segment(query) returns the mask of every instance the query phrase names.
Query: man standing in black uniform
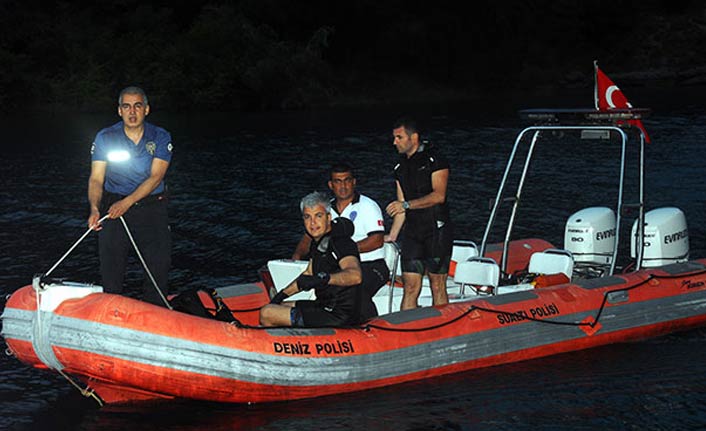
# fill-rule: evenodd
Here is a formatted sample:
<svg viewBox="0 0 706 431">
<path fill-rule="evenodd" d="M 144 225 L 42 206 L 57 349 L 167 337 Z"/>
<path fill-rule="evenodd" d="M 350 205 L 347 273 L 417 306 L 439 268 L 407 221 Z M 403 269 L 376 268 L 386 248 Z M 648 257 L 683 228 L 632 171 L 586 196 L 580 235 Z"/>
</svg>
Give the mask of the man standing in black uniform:
<svg viewBox="0 0 706 431">
<path fill-rule="evenodd" d="M 171 261 L 171 238 L 168 224 L 166 190 L 164 180 L 172 155 L 171 135 L 164 129 L 146 122 L 145 117 L 151 112 L 146 94 L 141 88 L 132 86 L 122 90 L 118 99 L 118 114 L 123 120 L 98 132 L 91 149 L 92 161 L 88 189 L 90 212 L 88 226 L 99 231 L 99 246 L 100 266 L 103 287 L 107 293 L 121 293 L 128 253 L 132 246 L 121 222 L 118 218 L 123 217 L 163 296 L 167 294 L 168 271 Z M 160 305 L 164 302 L 150 281 L 145 276 L 144 301 Z M 104 214 L 110 216 L 100 226 L 97 222 Z"/>
<path fill-rule="evenodd" d="M 446 196 L 449 173 L 449 165 L 447 160 L 426 143 L 421 143 L 416 123 L 409 119 L 400 119 L 393 127 L 394 144 L 401 156 L 399 162 L 395 168 L 397 199 L 389 204 L 386 209 L 387 213 L 393 217 L 393 223 L 387 241 L 396 241 L 404 225 L 404 234 L 402 240 L 402 266 L 404 286 L 404 291 L 401 310 L 416 308 L 424 274 L 428 272 L 434 305 L 440 305 L 448 303 L 446 283 L 453 243 L 453 233 Z"/>
<path fill-rule="evenodd" d="M 315 192 L 303 197 L 300 206 L 306 231 L 312 238 L 309 263 L 304 273 L 275 295 L 271 302 L 260 310 L 260 323 L 264 326 L 290 326 L 303 327 L 340 326 L 358 323 L 362 290 L 360 286 L 362 278 L 358 249 L 356 243 L 350 238 L 354 230 L 353 223 L 348 219 L 340 217 L 332 221 L 330 211 L 330 199 L 322 193 Z M 308 290 L 315 289 L 316 300 L 283 301 L 288 297 L 300 291 Z"/>
</svg>

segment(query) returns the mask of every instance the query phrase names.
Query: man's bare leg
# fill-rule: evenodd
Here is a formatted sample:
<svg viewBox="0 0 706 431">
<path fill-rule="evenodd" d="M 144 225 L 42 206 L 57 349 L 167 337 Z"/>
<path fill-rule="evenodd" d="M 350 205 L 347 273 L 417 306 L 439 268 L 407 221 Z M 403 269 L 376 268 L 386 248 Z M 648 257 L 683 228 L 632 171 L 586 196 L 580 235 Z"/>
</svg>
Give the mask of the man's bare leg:
<svg viewBox="0 0 706 431">
<path fill-rule="evenodd" d="M 401 310 L 413 309 L 418 307 L 418 299 L 421 289 L 422 279 L 422 275 L 414 272 L 403 272 L 404 292 L 401 306 Z"/>
<path fill-rule="evenodd" d="M 447 286 L 446 285 L 448 274 L 438 274 L 428 273 L 430 281 L 430 286 L 432 291 L 433 305 L 440 305 L 447 304 L 448 302 Z"/>
</svg>

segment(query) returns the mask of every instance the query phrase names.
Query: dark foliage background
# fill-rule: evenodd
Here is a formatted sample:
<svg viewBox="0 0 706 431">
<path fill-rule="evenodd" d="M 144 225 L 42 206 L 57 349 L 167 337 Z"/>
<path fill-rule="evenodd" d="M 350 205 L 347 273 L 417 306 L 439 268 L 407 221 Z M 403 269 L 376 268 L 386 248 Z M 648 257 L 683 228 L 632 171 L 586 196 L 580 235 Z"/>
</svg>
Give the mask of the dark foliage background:
<svg viewBox="0 0 706 431">
<path fill-rule="evenodd" d="M 380 0 L 337 1 L 235 0 L 189 2 L 118 0 L 101 3 L 27 0 L 0 0 L 0 105 L 6 109 L 54 109 L 104 110 L 120 88 L 133 83 L 143 86 L 162 109 L 251 110 L 289 109 L 413 101 L 468 99 L 481 92 L 584 87 L 593 86 L 592 65 L 594 58 L 622 86 L 677 86 L 706 84 L 706 4 L 699 1 L 659 0 L 628 1 L 616 0 L 479 0 L 471 2 Z"/>
</svg>

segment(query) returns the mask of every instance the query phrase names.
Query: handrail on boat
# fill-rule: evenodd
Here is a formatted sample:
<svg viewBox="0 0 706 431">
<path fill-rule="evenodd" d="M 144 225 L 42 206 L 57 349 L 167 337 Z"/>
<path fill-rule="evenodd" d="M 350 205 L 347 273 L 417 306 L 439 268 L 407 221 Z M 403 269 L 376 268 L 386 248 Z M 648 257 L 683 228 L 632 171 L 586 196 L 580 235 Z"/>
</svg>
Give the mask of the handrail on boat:
<svg viewBox="0 0 706 431">
<path fill-rule="evenodd" d="M 389 285 L 390 285 L 388 301 L 388 313 L 392 313 L 393 304 L 394 286 L 396 278 L 397 270 L 399 263 L 401 259 L 401 249 L 399 245 L 395 242 L 387 243 L 394 247 L 395 251 L 395 257 L 392 263 L 392 268 L 390 268 L 390 274 Z"/>
<path fill-rule="evenodd" d="M 621 156 L 616 218 L 616 232 L 620 232 L 620 224 L 623 210 L 626 205 L 624 198 L 626 163 L 626 152 L 628 137 L 624 130 L 615 125 L 570 125 L 551 124 L 547 125 L 536 125 L 527 127 L 520 132 L 516 138 L 491 210 L 480 248 L 480 256 L 484 256 L 491 230 L 496 220 L 498 208 L 505 199 L 503 199 L 509 176 L 515 162 L 518 149 L 528 134 L 532 135 L 522 171 L 514 196 L 510 200 L 513 204 L 504 240 L 500 266 L 502 274 L 507 276 L 508 254 L 508 249 L 520 199 L 535 147 L 538 143 L 543 132 L 552 131 L 580 131 L 589 130 L 615 132 L 621 141 Z M 634 270 L 639 270 L 642 266 L 644 243 L 643 233 L 644 229 L 644 146 L 645 138 L 643 132 L 638 129 L 640 137 L 639 160 L 639 201 L 637 205 L 639 212 L 638 217 L 637 242 L 637 263 Z M 616 267 L 619 244 L 619 235 L 616 235 L 609 275 L 613 275 Z M 648 110 L 633 110 L 627 113 L 617 113 L 623 115 L 643 115 Z M 563 113 L 588 115 L 592 112 L 567 111 Z"/>
</svg>

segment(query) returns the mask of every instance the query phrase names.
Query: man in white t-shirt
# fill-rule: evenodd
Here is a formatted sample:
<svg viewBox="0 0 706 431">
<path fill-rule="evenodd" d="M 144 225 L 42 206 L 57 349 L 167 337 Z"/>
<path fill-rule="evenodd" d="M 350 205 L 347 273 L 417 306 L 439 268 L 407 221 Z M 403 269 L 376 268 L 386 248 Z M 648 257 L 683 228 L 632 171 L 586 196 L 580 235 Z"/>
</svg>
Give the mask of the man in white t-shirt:
<svg viewBox="0 0 706 431">
<path fill-rule="evenodd" d="M 338 164 L 331 168 L 328 186 L 335 196 L 331 203 L 331 218 L 344 217 L 352 220 L 355 228 L 352 238 L 357 244 L 360 256 L 363 279 L 362 287 L 363 295 L 361 299 L 361 314 L 363 318 L 369 318 L 378 314 L 371 299 L 389 278 L 390 271 L 385 262 L 383 249 L 384 241 L 384 226 L 382 212 L 379 206 L 374 200 L 355 191 L 356 180 L 351 167 L 345 164 Z M 291 258 L 296 260 L 306 259 L 311 238 L 305 233 Z"/>
</svg>

